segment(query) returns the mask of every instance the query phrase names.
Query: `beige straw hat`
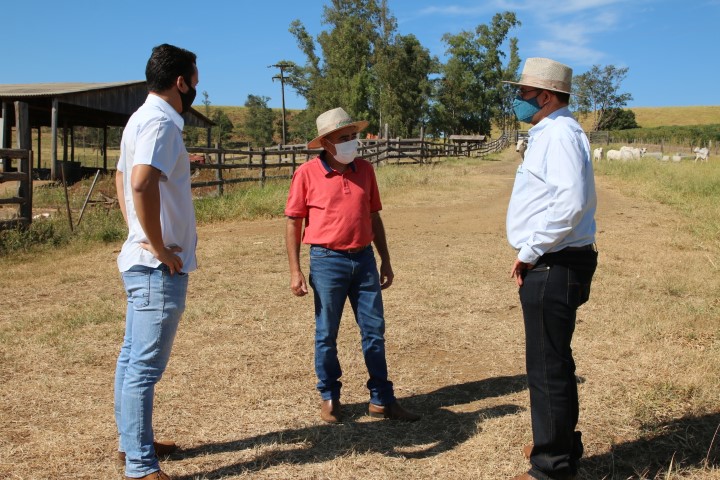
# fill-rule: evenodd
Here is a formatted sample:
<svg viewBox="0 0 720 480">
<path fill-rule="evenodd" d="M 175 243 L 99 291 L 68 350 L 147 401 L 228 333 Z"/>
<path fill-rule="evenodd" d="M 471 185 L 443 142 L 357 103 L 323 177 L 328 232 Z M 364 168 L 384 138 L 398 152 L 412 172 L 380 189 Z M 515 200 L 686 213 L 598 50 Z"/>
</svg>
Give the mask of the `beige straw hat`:
<svg viewBox="0 0 720 480">
<path fill-rule="evenodd" d="M 316 123 L 318 131 L 318 136 L 306 144 L 308 148 L 321 148 L 320 140 L 324 137 L 336 131 L 349 126 L 356 126 L 358 132 L 363 130 L 369 125 L 369 121 L 353 121 L 349 115 L 341 108 L 336 108 L 325 112 L 318 116 Z"/>
<path fill-rule="evenodd" d="M 571 94 L 572 69 L 568 66 L 547 58 L 541 58 L 535 57 L 526 59 L 519 82 L 503 81 L 505 83 L 539 88 L 547 90 Z"/>
</svg>

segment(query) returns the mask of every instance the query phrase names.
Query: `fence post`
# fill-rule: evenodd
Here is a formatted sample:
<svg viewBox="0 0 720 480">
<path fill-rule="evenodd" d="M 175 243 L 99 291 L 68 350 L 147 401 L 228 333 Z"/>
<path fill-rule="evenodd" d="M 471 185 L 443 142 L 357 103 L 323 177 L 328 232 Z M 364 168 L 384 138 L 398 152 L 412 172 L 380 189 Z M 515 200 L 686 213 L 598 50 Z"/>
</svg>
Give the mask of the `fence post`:
<svg viewBox="0 0 720 480">
<path fill-rule="evenodd" d="M 265 186 L 266 173 L 265 168 L 266 170 L 266 154 L 265 147 L 261 147 L 261 164 L 260 179 L 260 183 L 261 187 Z"/>
<path fill-rule="evenodd" d="M 224 162 L 224 152 L 221 151 L 218 143 L 216 143 L 214 148 L 218 149 L 217 154 L 217 164 L 218 166 L 216 170 L 216 180 L 221 181 L 218 185 L 218 196 L 223 196 L 224 192 L 223 170 L 222 166 Z"/>
<path fill-rule="evenodd" d="M 296 169 L 296 151 L 294 147 L 292 150 L 292 171 L 291 169 L 292 174 L 294 174 Z"/>
<path fill-rule="evenodd" d="M 420 153 L 421 163 L 425 163 L 425 156 L 426 152 L 425 152 L 424 131 L 424 126 L 421 126 L 420 131 Z"/>
</svg>

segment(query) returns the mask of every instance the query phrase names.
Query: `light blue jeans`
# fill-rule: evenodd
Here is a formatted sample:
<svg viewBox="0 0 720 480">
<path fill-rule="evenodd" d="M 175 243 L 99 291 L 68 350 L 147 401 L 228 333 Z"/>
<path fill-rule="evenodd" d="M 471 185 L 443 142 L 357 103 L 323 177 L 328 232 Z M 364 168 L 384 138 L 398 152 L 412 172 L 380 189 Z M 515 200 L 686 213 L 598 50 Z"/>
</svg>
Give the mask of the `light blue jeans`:
<svg viewBox="0 0 720 480">
<path fill-rule="evenodd" d="M 115 419 L 119 434 L 119 450 L 126 453 L 126 466 L 125 475 L 132 478 L 142 477 L 160 469 L 153 445 L 152 416 L 155 384 L 159 381 L 167 365 L 180 318 L 184 310 L 188 281 L 188 274 L 170 274 L 166 266 L 162 265 L 156 268 L 136 266 L 121 274 L 127 296 L 126 326 L 123 344 L 117 362 L 114 391 L 115 405 Z"/>
</svg>

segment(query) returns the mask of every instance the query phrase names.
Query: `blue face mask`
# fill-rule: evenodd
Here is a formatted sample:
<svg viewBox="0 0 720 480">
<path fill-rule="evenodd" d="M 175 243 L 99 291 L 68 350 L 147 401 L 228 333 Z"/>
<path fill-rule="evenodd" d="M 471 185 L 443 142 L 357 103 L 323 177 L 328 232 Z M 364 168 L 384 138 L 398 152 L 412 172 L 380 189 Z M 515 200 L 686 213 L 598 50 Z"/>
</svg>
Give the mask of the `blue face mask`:
<svg viewBox="0 0 720 480">
<path fill-rule="evenodd" d="M 526 100 L 518 97 L 513 100 L 513 110 L 518 120 L 526 123 L 530 123 L 534 115 L 541 110 L 536 97 Z"/>
</svg>

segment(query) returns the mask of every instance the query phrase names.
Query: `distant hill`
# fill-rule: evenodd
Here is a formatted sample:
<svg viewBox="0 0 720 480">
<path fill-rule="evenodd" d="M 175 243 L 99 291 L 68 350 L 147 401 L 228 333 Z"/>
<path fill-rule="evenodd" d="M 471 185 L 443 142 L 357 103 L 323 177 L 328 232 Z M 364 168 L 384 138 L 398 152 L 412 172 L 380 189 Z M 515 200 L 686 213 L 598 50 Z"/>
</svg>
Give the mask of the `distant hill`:
<svg viewBox="0 0 720 480">
<path fill-rule="evenodd" d="M 688 106 L 686 107 L 634 107 L 630 108 L 635 114 L 637 123 L 643 128 L 649 128 L 663 126 L 684 126 L 720 124 L 720 106 Z M 222 109 L 232 122 L 236 133 L 233 136 L 233 140 L 240 141 L 246 140 L 239 132 L 244 124 L 246 113 L 246 106 L 220 106 L 210 105 L 210 117 L 215 109 Z M 197 104 L 194 108 L 205 115 L 205 107 Z M 288 119 L 299 111 L 287 109 Z M 531 126 L 523 123 L 520 128 L 526 130 Z M 581 121 L 584 128 L 588 128 L 587 121 Z M 272 109 L 279 114 L 281 109 Z"/>
<path fill-rule="evenodd" d="M 663 126 L 684 126 L 697 125 L 720 124 L 720 106 L 689 106 L 687 107 L 634 107 L 630 108 L 635 114 L 637 123 L 644 128 Z"/>
</svg>

